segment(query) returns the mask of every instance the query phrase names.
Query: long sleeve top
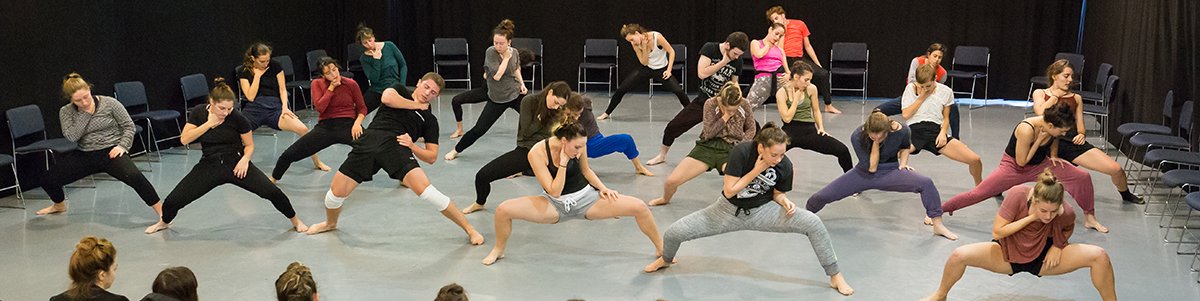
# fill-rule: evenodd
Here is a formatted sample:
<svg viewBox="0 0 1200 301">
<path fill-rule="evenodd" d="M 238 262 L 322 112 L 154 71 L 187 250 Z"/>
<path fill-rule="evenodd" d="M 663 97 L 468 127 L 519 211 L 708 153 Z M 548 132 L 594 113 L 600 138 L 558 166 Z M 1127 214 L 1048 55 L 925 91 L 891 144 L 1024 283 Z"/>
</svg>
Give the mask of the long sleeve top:
<svg viewBox="0 0 1200 301">
<path fill-rule="evenodd" d="M 363 54 L 360 58 L 364 72 L 368 77 L 371 90 L 377 93 L 381 93 L 388 88 L 398 83 L 405 84 L 408 70 L 406 61 L 403 55 L 397 47 L 391 41 L 385 41 L 381 50 L 383 55 L 378 59 Z"/>
<path fill-rule="evenodd" d="M 554 118 L 554 116 L 536 116 L 535 110 L 536 106 L 546 106 L 546 98 L 540 97 L 541 93 L 530 94 L 522 98 L 519 110 L 520 115 L 518 124 L 517 143 L 518 146 L 527 148 L 531 147 L 538 142 L 547 138 L 551 135 L 551 130 L 554 126 L 554 120 L 544 121 L 547 118 Z"/>
<path fill-rule="evenodd" d="M 741 104 L 735 113 L 726 120 L 723 120 L 721 110 L 718 103 L 721 102 L 716 96 L 707 100 L 704 105 L 703 118 L 703 127 L 700 136 L 700 140 L 705 140 L 719 137 L 729 143 L 734 144 L 752 140 L 756 132 L 755 121 L 750 114 L 752 114 L 752 110 L 749 104 L 745 102 Z"/>
<path fill-rule="evenodd" d="M 79 151 L 94 151 L 116 146 L 121 146 L 127 150 L 131 148 L 134 136 L 135 127 L 133 122 L 122 104 L 114 98 L 107 96 L 93 96 L 95 110 L 94 114 L 79 110 L 76 106 L 70 103 L 61 107 L 59 114 L 61 127 L 65 138 L 78 144 Z"/>
<path fill-rule="evenodd" d="M 311 91 L 313 102 L 319 114 L 319 120 L 339 118 L 357 118 L 357 115 L 366 115 L 367 111 L 361 90 L 358 84 L 352 79 L 343 77 L 340 85 L 331 92 L 328 89 L 329 85 L 328 81 L 323 78 L 319 78 L 312 81 L 311 86 Z"/>
</svg>

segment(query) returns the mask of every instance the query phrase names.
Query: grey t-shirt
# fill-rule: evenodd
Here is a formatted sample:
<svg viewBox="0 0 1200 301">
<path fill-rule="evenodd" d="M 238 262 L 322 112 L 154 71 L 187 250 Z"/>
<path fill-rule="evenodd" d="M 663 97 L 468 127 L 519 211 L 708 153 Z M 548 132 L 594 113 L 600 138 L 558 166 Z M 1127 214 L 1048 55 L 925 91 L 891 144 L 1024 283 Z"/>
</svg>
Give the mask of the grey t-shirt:
<svg viewBox="0 0 1200 301">
<path fill-rule="evenodd" d="M 513 47 L 508 48 L 512 53 L 504 72 L 501 76 L 500 80 L 494 80 L 495 73 L 499 68 L 500 64 L 503 60 L 500 54 L 496 51 L 494 46 L 487 48 L 484 63 L 484 69 L 488 91 L 488 95 L 490 100 L 496 103 L 507 103 L 516 99 L 520 93 L 520 87 L 523 83 L 518 80 L 516 76 L 520 70 L 518 50 Z"/>
</svg>

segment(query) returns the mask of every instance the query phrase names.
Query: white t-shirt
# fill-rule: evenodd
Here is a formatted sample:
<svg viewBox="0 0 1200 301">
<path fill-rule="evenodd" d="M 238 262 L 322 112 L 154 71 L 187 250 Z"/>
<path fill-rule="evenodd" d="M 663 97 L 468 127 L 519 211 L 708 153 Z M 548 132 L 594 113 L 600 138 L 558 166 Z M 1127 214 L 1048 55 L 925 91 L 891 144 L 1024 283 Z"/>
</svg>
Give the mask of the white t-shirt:
<svg viewBox="0 0 1200 301">
<path fill-rule="evenodd" d="M 943 121 L 943 108 L 954 104 L 954 99 L 952 89 L 945 85 L 940 83 L 935 83 L 936 87 L 934 93 L 925 99 L 921 106 L 913 116 L 907 120 L 906 124 L 911 125 L 921 122 L 929 121 L 940 125 Z M 915 92 L 915 82 L 907 85 L 903 93 L 902 100 L 902 108 L 907 108 L 917 101 L 918 97 Z"/>
</svg>

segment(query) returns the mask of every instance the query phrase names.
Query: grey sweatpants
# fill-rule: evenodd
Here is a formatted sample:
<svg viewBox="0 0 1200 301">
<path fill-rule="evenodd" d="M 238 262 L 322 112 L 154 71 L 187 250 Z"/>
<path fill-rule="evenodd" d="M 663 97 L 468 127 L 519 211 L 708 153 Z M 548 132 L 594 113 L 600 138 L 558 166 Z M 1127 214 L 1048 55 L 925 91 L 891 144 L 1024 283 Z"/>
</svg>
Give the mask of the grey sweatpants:
<svg viewBox="0 0 1200 301">
<path fill-rule="evenodd" d="M 722 197 L 718 197 L 712 205 L 684 217 L 669 226 L 664 235 L 664 248 L 663 259 L 667 262 L 672 262 L 680 246 L 683 242 L 730 232 L 745 230 L 784 233 L 798 233 L 806 235 L 827 275 L 831 276 L 840 272 L 830 236 L 820 218 L 812 213 L 797 207 L 794 215 L 790 217 L 786 216 L 786 211 L 774 201 L 750 210 L 751 214 L 741 213 L 735 216 L 737 208 Z"/>
<path fill-rule="evenodd" d="M 763 77 L 755 78 L 746 97 L 747 102 L 751 105 L 752 108 L 756 108 L 764 103 L 769 97 L 774 95 L 779 87 L 777 80 L 780 77 L 770 76 L 765 76 Z"/>
</svg>

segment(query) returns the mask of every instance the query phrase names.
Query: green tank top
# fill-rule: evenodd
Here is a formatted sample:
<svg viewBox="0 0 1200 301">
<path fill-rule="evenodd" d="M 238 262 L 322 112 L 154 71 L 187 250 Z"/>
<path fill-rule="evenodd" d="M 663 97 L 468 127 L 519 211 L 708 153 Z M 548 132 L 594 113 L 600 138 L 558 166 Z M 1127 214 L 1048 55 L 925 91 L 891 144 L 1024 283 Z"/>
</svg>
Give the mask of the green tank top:
<svg viewBox="0 0 1200 301">
<path fill-rule="evenodd" d="M 805 91 L 801 91 L 803 98 L 797 106 L 797 108 L 792 119 L 793 121 L 810 122 L 815 122 L 813 115 L 812 103 L 810 100 L 808 95 Z M 786 103 L 787 107 L 792 105 L 792 94 L 789 90 L 787 93 L 788 97 Z"/>
</svg>

